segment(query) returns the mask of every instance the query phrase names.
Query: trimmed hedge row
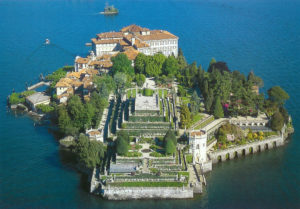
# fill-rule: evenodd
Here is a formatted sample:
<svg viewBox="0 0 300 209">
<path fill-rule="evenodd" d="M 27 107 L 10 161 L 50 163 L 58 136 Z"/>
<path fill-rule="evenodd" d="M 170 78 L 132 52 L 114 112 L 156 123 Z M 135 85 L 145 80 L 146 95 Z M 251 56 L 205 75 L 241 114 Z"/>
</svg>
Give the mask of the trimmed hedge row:
<svg viewBox="0 0 300 209">
<path fill-rule="evenodd" d="M 154 136 L 161 135 L 165 135 L 169 129 L 141 129 L 137 130 L 133 129 L 122 129 L 122 131 L 124 131 L 128 133 L 130 137 L 131 136 L 141 136 L 150 135 Z"/>
<path fill-rule="evenodd" d="M 159 112 L 160 114 L 159 110 L 136 110 L 134 113 L 134 115 L 146 115 L 155 116 L 159 116 Z"/>
<path fill-rule="evenodd" d="M 180 187 L 187 186 L 187 183 L 183 182 L 122 182 L 118 183 L 109 183 L 110 186 L 119 187 Z"/>
<path fill-rule="evenodd" d="M 156 123 L 137 123 L 127 122 L 129 123 L 124 123 L 124 127 L 127 129 L 169 129 L 171 125 L 169 124 L 171 123 L 160 123 L 162 122 Z"/>
<path fill-rule="evenodd" d="M 161 116 L 135 116 L 131 115 L 133 116 L 129 116 L 129 122 L 165 122 L 165 118 Z"/>
</svg>

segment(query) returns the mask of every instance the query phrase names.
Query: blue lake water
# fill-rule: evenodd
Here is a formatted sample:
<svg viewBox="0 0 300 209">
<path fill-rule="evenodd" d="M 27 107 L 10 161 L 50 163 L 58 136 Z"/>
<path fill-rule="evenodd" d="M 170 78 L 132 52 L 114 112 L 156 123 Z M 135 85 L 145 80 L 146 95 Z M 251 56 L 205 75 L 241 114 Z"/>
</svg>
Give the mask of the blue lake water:
<svg viewBox="0 0 300 209">
<path fill-rule="evenodd" d="M 173 208 L 300 208 L 300 137 L 298 131 L 300 127 L 299 115 L 300 97 L 300 2 L 296 0 L 127 0 L 109 1 L 120 10 L 120 15 L 113 17 L 106 17 L 96 14 L 104 8 L 105 1 L 91 0 L 0 0 L 0 99 L 0 208 Z M 293 119 L 296 132 L 285 146 L 259 154 L 216 165 L 211 173 L 207 175 L 208 185 L 204 193 L 192 200 L 136 201 L 110 202 L 89 194 L 87 188 L 86 178 L 72 168 L 70 156 L 60 151 L 56 140 L 46 127 L 34 126 L 34 122 L 26 116 L 15 116 L 6 110 L 6 97 L 14 87 L 17 92 L 23 90 L 26 82 L 36 82 L 40 73 L 50 72 L 65 64 L 72 64 L 76 55 L 86 55 L 89 48 L 84 45 L 97 33 L 115 30 L 133 23 L 152 29 L 165 29 L 180 37 L 179 44 L 189 62 L 196 61 L 206 68 L 211 58 L 226 61 L 231 69 L 241 71 L 247 74 L 251 69 L 265 80 L 264 92 L 273 85 L 280 85 L 289 93 L 291 98 L 286 105 Z M 47 37 L 53 43 L 46 47 L 41 45 Z"/>
</svg>

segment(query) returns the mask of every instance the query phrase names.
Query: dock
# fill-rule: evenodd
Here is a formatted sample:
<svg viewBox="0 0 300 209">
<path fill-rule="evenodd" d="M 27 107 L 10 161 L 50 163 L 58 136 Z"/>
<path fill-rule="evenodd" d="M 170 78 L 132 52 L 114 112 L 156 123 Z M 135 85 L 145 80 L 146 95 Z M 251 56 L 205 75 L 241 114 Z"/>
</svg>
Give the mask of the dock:
<svg viewBox="0 0 300 209">
<path fill-rule="evenodd" d="M 41 81 L 41 82 L 35 84 L 28 87 L 27 86 L 27 90 L 33 90 L 44 85 L 46 86 L 50 86 L 51 82 L 50 81 L 46 82 L 45 81 Z"/>
</svg>

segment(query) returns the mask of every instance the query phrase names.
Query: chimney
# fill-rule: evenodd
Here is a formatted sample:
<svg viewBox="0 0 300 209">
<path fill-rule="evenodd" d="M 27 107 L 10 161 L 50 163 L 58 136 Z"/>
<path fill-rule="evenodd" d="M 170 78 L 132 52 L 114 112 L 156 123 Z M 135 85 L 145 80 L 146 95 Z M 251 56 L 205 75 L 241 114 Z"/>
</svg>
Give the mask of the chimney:
<svg viewBox="0 0 300 209">
<path fill-rule="evenodd" d="M 135 38 L 133 36 L 131 40 L 131 45 L 133 46 L 135 43 Z"/>
</svg>

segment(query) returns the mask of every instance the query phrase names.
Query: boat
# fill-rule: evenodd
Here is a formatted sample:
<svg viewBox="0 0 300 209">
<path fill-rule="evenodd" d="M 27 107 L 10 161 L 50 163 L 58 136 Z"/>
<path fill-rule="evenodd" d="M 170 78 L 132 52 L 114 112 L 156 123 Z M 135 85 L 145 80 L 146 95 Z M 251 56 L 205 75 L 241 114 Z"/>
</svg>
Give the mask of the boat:
<svg viewBox="0 0 300 209">
<path fill-rule="evenodd" d="M 107 2 L 106 5 L 104 9 L 104 11 L 100 12 L 100 14 L 107 15 L 117 15 L 119 13 L 118 9 L 116 9 L 113 5 L 109 5 Z"/>
<path fill-rule="evenodd" d="M 48 45 L 50 44 L 50 40 L 48 38 L 45 40 L 45 44 Z"/>
</svg>

